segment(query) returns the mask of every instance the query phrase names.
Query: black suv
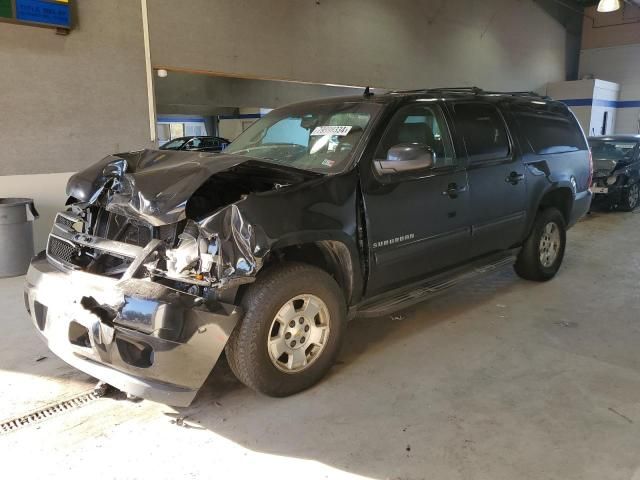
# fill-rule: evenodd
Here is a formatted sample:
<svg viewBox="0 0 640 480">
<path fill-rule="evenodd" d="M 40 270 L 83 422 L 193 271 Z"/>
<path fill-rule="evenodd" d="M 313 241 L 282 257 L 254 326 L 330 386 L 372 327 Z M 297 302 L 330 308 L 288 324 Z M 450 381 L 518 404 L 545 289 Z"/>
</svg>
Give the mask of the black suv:
<svg viewBox="0 0 640 480">
<path fill-rule="evenodd" d="M 399 310 L 470 277 L 513 262 L 520 277 L 541 282 L 554 277 L 563 260 L 566 231 L 590 208 L 592 174 L 587 139 L 565 105 L 529 93 L 492 93 L 473 88 L 408 91 L 306 102 L 278 109 L 253 124 L 221 154 L 146 150 L 110 156 L 69 179 L 67 209 L 57 215 L 46 250 L 33 260 L 26 279 L 25 300 L 34 322 L 52 351 L 72 365 L 128 393 L 174 405 L 189 405 L 224 350 L 234 374 L 245 384 L 268 395 L 287 396 L 314 385 L 332 366 L 343 338 L 347 319 L 357 315 L 378 316 Z"/>
</svg>

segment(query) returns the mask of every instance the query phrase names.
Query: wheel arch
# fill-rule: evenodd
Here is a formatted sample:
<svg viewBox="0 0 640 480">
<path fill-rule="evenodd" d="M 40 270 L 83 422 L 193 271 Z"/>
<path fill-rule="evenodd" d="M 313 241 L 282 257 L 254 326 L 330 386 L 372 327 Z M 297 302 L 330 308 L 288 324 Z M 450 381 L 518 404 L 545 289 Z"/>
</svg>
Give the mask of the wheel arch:
<svg viewBox="0 0 640 480">
<path fill-rule="evenodd" d="M 569 186 L 560 186 L 546 191 L 540 199 L 536 213 L 547 208 L 552 207 L 557 208 L 563 216 L 566 225 L 569 225 L 571 218 L 571 212 L 573 207 L 574 197 L 572 188 Z"/>
<path fill-rule="evenodd" d="M 309 264 L 318 267 L 331 275 L 343 291 L 348 306 L 359 298 L 362 280 L 360 276 L 360 266 L 358 261 L 347 244 L 342 241 L 333 239 L 323 239 L 300 243 L 276 245 L 271 251 L 263 266 L 265 270 L 283 262 L 291 261 Z"/>
</svg>

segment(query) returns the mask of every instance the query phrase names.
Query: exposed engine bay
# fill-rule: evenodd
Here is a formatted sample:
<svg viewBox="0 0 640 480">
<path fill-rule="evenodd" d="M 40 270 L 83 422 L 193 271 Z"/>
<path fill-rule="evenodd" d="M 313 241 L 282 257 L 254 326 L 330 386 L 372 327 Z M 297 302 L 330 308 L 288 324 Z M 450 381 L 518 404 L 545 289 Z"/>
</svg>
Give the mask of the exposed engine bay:
<svg viewBox="0 0 640 480">
<path fill-rule="evenodd" d="M 110 157 L 71 178 L 67 188 L 69 196 L 67 211 L 58 214 L 47 245 L 47 258 L 55 265 L 119 279 L 134 278 L 147 278 L 193 295 L 206 297 L 214 291 L 253 281 L 268 250 L 268 241 L 260 226 L 253 225 L 237 205 L 249 195 L 282 189 L 316 175 L 285 167 L 281 168 L 245 157 L 217 155 L 212 163 L 212 154 L 150 151 L 145 150 Z"/>
</svg>

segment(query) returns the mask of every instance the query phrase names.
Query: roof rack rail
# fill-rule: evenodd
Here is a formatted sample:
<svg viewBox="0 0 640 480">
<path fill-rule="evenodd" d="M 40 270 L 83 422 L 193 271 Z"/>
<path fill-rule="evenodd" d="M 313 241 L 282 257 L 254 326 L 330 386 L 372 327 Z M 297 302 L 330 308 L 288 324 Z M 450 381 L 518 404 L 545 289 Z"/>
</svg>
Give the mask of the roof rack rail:
<svg viewBox="0 0 640 480">
<path fill-rule="evenodd" d="M 420 93 L 426 93 L 447 91 L 448 92 L 473 93 L 479 93 L 484 91 L 478 87 L 472 86 L 474 87 L 452 87 L 430 88 L 417 89 L 405 90 L 394 90 L 387 93 L 405 94 Z"/>
<path fill-rule="evenodd" d="M 490 95 L 505 95 L 519 97 L 531 97 L 548 100 L 551 98 L 532 91 L 519 91 L 507 92 L 487 91 L 475 86 L 470 87 L 446 87 L 409 90 L 396 90 L 387 92 L 393 94 L 418 94 L 422 93 L 429 94 L 457 94 Z"/>
</svg>

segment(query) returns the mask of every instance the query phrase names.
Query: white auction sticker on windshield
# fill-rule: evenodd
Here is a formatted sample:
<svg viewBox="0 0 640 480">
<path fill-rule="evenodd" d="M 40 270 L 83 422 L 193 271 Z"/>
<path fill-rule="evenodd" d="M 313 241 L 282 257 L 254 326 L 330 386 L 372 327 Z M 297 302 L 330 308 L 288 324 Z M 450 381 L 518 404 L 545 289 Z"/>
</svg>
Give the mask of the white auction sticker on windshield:
<svg viewBox="0 0 640 480">
<path fill-rule="evenodd" d="M 353 126 L 318 126 L 312 131 L 311 136 L 316 136 L 333 135 L 344 136 L 348 134 L 352 127 Z"/>
</svg>

